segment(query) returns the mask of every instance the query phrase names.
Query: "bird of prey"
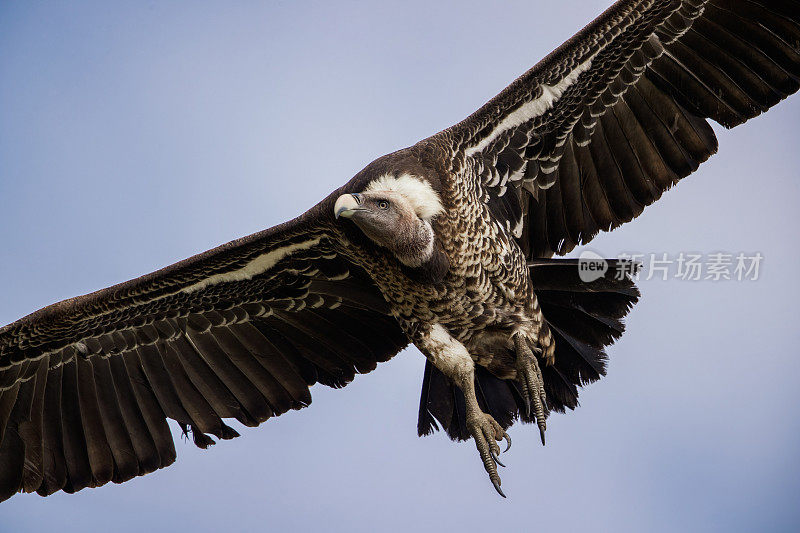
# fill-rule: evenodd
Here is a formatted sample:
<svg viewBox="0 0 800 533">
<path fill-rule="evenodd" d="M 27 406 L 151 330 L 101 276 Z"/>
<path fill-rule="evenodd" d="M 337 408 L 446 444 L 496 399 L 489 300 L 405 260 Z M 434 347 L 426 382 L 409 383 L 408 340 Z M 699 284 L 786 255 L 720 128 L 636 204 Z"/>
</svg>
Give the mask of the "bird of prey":
<svg viewBox="0 0 800 533">
<path fill-rule="evenodd" d="M 167 419 L 174 420 L 199 448 L 239 435 L 224 420 L 235 419 L 249 427 L 310 404 L 313 383 L 340 388 L 413 342 L 426 357 L 417 431 L 423 436 L 441 427 L 454 440 L 473 440 L 493 486 L 503 496 L 498 469 L 501 444 L 514 420 L 537 424 L 543 444 L 549 412 L 576 408 L 579 388 L 605 374 L 606 347 L 623 333 L 622 319 L 640 296 L 628 272 L 611 269 L 593 282 L 581 279 L 576 261 L 555 258 L 634 218 L 718 149 L 710 119 L 730 128 L 764 112 L 800 88 L 800 0 L 621 0 L 462 122 L 405 149 L 381 157 L 300 217 L 117 286 L 51 305 L 0 329 L 0 501 L 20 491 L 45 495 L 122 482 L 172 464 L 177 456 Z"/>
</svg>

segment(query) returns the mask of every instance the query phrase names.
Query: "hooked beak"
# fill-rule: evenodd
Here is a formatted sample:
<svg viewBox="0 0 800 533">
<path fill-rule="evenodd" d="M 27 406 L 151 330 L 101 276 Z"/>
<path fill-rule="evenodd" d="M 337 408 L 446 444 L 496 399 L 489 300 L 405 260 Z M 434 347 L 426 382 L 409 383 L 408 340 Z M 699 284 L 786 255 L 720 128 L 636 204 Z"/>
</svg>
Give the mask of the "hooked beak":
<svg viewBox="0 0 800 533">
<path fill-rule="evenodd" d="M 352 217 L 355 212 L 364 210 L 365 209 L 360 207 L 362 200 L 361 195 L 357 194 L 346 194 L 341 196 L 336 200 L 334 208 L 335 216 L 338 220 L 339 216 L 347 218 Z"/>
</svg>

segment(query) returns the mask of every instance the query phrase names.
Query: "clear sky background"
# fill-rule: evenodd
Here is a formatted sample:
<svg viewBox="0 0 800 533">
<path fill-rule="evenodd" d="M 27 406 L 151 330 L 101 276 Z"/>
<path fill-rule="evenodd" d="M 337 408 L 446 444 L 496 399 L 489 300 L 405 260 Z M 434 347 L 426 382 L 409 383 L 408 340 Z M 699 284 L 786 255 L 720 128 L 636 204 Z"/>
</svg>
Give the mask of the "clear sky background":
<svg viewBox="0 0 800 533">
<path fill-rule="evenodd" d="M 424 358 L 412 348 L 340 391 L 314 386 L 312 408 L 288 414 L 203 452 L 181 439 L 175 466 L 122 485 L 48 497 L 21 494 L 0 505 L 1 532 L 212 530 L 422 531 L 452 527 L 464 530 L 723 531 L 790 530 L 800 521 L 800 411 L 798 334 L 800 193 L 800 97 L 731 132 L 720 131 L 720 153 L 634 222 L 593 242 L 589 248 L 609 257 L 625 252 L 761 252 L 765 257 L 758 282 L 640 281 L 643 297 L 628 319 L 628 332 L 612 350 L 608 377 L 584 390 L 578 411 L 549 419 L 547 448 L 540 447 L 535 427 L 514 426 L 502 482 L 509 499 L 497 498 L 472 444 L 453 444 L 443 434 L 417 439 L 415 426 Z M 379 155 L 410 145 L 464 118 L 607 7 L 605 1 L 515 2 L 223 2 L 1 2 L 0 16 L 0 323 L 4 324 L 55 301 L 138 276 L 237 237 L 277 224 L 306 210 Z"/>
</svg>

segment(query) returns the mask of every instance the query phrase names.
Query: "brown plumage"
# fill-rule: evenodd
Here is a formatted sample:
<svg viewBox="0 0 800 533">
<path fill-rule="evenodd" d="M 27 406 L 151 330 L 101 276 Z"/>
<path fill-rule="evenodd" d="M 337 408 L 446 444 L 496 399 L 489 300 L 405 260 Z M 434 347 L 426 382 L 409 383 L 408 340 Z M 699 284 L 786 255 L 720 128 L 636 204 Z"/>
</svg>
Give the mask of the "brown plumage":
<svg viewBox="0 0 800 533">
<path fill-rule="evenodd" d="M 413 342 L 427 357 L 419 417 L 420 435 L 442 426 L 453 439 L 474 439 L 490 479 L 502 495 L 496 468 L 499 441 L 516 418 L 537 423 L 544 442 L 547 413 L 577 406 L 578 388 L 605 373 L 605 348 L 623 333 L 622 319 L 639 297 L 631 279 L 608 274 L 591 283 L 580 280 L 575 262 L 550 259 L 634 218 L 718 149 L 709 119 L 731 128 L 765 111 L 800 88 L 800 5 L 797 1 L 725 0 L 622 0 L 467 119 L 411 147 L 377 159 L 336 192 L 297 219 L 228 244 L 127 283 L 53 305 L 0 329 L 0 500 L 20 491 L 48 494 L 124 481 L 172 464 L 176 453 L 166 420 L 175 420 L 200 448 L 239 435 L 223 420 L 232 418 L 250 427 L 311 402 L 309 387 L 316 382 L 340 388 Z"/>
</svg>

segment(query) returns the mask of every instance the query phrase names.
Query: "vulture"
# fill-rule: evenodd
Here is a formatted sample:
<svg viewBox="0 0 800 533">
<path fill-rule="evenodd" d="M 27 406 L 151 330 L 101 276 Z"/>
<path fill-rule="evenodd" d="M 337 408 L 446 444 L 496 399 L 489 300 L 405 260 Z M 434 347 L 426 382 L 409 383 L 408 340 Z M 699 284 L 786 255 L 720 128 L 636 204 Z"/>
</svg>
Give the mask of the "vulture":
<svg viewBox="0 0 800 533">
<path fill-rule="evenodd" d="M 472 440 L 492 484 L 501 496 L 501 444 L 511 445 L 507 430 L 516 420 L 537 425 L 543 445 L 548 415 L 577 407 L 579 388 L 605 375 L 606 348 L 623 333 L 623 319 L 640 297 L 630 270 L 612 268 L 590 282 L 580 275 L 578 260 L 556 258 L 633 219 L 718 150 L 710 120 L 730 129 L 766 111 L 800 88 L 800 0 L 620 0 L 465 120 L 411 146 L 376 159 L 321 202 L 297 218 L 124 283 L 49 306 L 0 329 L 0 501 L 22 491 L 46 495 L 123 482 L 170 465 L 177 459 L 169 418 L 200 448 L 239 436 L 226 420 L 252 426 L 311 403 L 310 387 L 316 383 L 339 389 L 413 343 L 426 358 L 418 418 L 420 436 L 441 429 L 454 440 Z"/>
</svg>

